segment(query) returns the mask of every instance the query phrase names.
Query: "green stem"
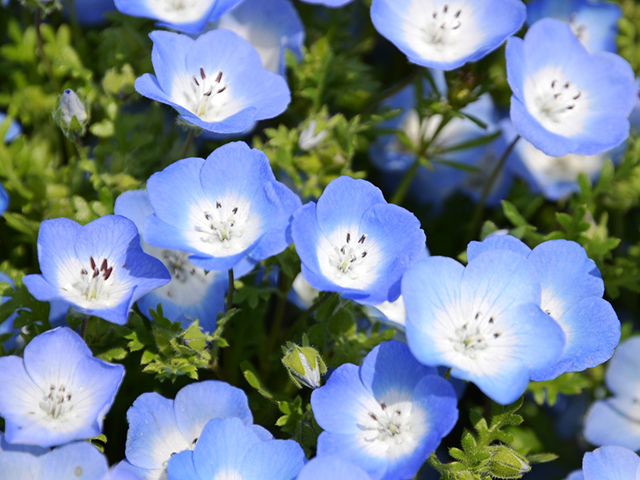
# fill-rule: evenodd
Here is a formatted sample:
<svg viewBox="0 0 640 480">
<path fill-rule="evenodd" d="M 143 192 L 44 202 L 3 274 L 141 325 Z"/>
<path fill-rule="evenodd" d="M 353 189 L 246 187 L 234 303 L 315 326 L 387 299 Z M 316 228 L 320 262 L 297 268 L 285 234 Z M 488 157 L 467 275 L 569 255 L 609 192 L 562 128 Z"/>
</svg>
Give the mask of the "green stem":
<svg viewBox="0 0 640 480">
<path fill-rule="evenodd" d="M 80 335 L 83 340 L 86 338 L 86 334 L 89 318 L 88 316 L 83 316 L 83 317 L 80 329 Z"/>
<path fill-rule="evenodd" d="M 226 310 L 227 312 L 232 309 L 233 304 L 233 300 L 235 287 L 234 284 L 234 275 L 233 268 L 230 268 L 228 272 L 229 285 L 227 294 L 226 303 Z"/>
<path fill-rule="evenodd" d="M 405 174 L 398 188 L 394 194 L 390 202 L 397 205 L 401 205 L 405 198 L 408 192 L 412 182 L 417 172 L 420 165 L 420 156 L 416 155 L 414 162 Z"/>
<path fill-rule="evenodd" d="M 41 31 L 42 19 L 42 9 L 37 7 L 35 15 L 35 27 L 38 51 L 40 58 L 43 63 L 51 84 L 56 92 L 60 91 L 60 86 L 54 74 L 52 64 L 45 51 L 44 42 Z"/>
<path fill-rule="evenodd" d="M 482 192 L 481 197 L 477 205 L 471 225 L 472 225 L 471 231 L 474 236 L 477 234 L 479 228 L 484 214 L 486 201 L 492 190 L 494 185 L 498 178 L 508 158 L 520 139 L 520 135 L 517 135 L 513 142 L 509 145 L 491 173 L 491 175 Z"/>
<path fill-rule="evenodd" d="M 190 147 L 194 139 L 195 135 L 195 129 L 191 128 L 188 136 L 182 153 L 180 159 L 184 159 L 187 155 Z"/>
<path fill-rule="evenodd" d="M 267 343 L 267 347 L 265 351 L 265 361 L 273 350 L 277 343 L 284 319 L 287 303 L 287 296 L 289 288 L 289 282 L 286 275 L 281 271 L 279 281 L 279 294 L 277 300 L 275 315 L 274 320 L 271 326 Z"/>
<path fill-rule="evenodd" d="M 286 338 L 290 338 L 301 325 L 321 306 L 332 296 L 332 292 L 325 292 L 322 296 L 317 299 L 292 325 L 287 332 Z"/>
<path fill-rule="evenodd" d="M 447 380 L 449 380 L 451 376 L 451 368 L 448 368 L 446 372 L 445 373 L 444 378 Z"/>
</svg>

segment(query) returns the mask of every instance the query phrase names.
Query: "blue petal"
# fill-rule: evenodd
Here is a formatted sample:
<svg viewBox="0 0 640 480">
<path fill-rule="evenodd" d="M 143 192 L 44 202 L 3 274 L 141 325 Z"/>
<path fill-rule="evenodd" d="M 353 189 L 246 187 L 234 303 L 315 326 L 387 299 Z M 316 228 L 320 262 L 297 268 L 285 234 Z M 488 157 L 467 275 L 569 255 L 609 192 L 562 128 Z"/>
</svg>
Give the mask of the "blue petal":
<svg viewBox="0 0 640 480">
<path fill-rule="evenodd" d="M 97 264 L 103 259 L 108 259 L 110 264 L 126 264 L 127 255 L 132 248 L 140 250 L 140 238 L 135 224 L 125 217 L 113 215 L 106 215 L 93 221 L 79 229 L 75 238 L 75 247 L 76 257 L 82 262 L 87 264 L 92 256 Z"/>
<path fill-rule="evenodd" d="M 86 480 L 94 480 L 99 479 L 106 475 L 108 470 L 107 460 L 94 446 L 86 442 L 66 445 L 55 449 L 43 457 L 43 461 L 42 470 L 48 480 L 67 480 L 71 479 Z"/>
<path fill-rule="evenodd" d="M 304 452 L 298 443 L 292 440 L 272 440 L 253 445 L 248 451 L 243 461 L 241 478 L 244 480 L 293 480 L 297 478 L 298 474 L 306 462 L 306 458 Z"/>
<path fill-rule="evenodd" d="M 242 133 L 254 128 L 257 118 L 257 107 L 249 106 L 239 112 L 224 119 L 218 122 L 209 122 L 202 120 L 193 114 L 174 104 L 170 104 L 182 114 L 177 118 L 209 132 L 227 135 Z"/>
<path fill-rule="evenodd" d="M 7 210 L 9 203 L 9 197 L 6 191 L 2 186 L 0 183 L 0 215 L 1 215 Z"/>
<path fill-rule="evenodd" d="M 59 219 L 47 220 L 41 223 L 37 244 L 39 264 L 44 277 L 48 283 L 57 288 L 59 285 L 60 276 L 64 275 L 70 278 L 75 277 L 76 273 L 67 272 L 68 265 L 76 258 L 75 248 L 74 248 L 76 236 L 82 227 L 79 224 L 71 220 L 64 218 Z"/>
<path fill-rule="evenodd" d="M 612 480 L 635 479 L 637 470 L 640 465 L 640 458 L 632 451 L 622 447 L 612 446 L 607 446 L 595 450 L 594 452 L 587 452 L 584 457 L 583 462 L 583 472 L 585 480 Z"/>
<path fill-rule="evenodd" d="M 387 478 L 385 474 L 389 465 L 389 461 L 386 455 L 373 455 L 368 449 L 366 444 L 358 439 L 355 434 L 342 434 L 324 430 L 318 438 L 317 453 L 317 457 L 338 456 L 344 459 L 351 461 L 367 472 L 371 480 L 394 480 L 391 478 Z"/>
<path fill-rule="evenodd" d="M 329 478 L 333 478 L 343 480 L 370 480 L 369 476 L 366 472 L 356 465 L 338 456 L 325 456 L 315 458 L 305 465 L 298 476 L 298 480 L 325 480 Z"/>
<path fill-rule="evenodd" d="M 29 291 L 37 300 L 44 301 L 49 301 L 60 298 L 60 290 L 52 285 L 41 275 L 31 274 L 33 275 L 28 275 L 23 278 L 23 282 Z"/>
<path fill-rule="evenodd" d="M 590 443 L 597 446 L 614 445 L 628 448 L 636 451 L 640 449 L 640 419 L 638 415 L 638 407 L 633 400 L 625 400 L 620 397 L 614 397 L 604 400 L 596 401 L 588 411 L 584 421 L 584 437 Z M 635 419 L 626 414 L 635 414 Z"/>
<path fill-rule="evenodd" d="M 191 37 L 184 35 L 162 31 L 152 31 L 149 36 L 153 43 L 153 46 L 151 58 L 158 83 L 162 90 L 170 100 L 175 79 L 181 75 L 190 73 L 186 65 L 185 59 L 189 51 L 194 47 L 195 43 Z M 194 70 L 192 74 L 199 70 Z"/>
<path fill-rule="evenodd" d="M 637 354 L 640 350 L 640 337 L 635 336 L 626 340 L 619 345 L 609 363 L 605 378 L 607 386 L 613 394 L 629 398 L 633 398 L 638 394 L 636 385 L 640 384 L 640 355 Z"/>
<path fill-rule="evenodd" d="M 199 477 L 195 469 L 195 466 L 193 460 L 193 451 L 185 451 L 172 456 L 169 461 L 167 469 L 168 479 L 171 480 L 197 480 L 204 477 Z"/>
<path fill-rule="evenodd" d="M 474 241 L 470 242 L 467 248 L 467 258 L 468 262 L 472 261 L 482 253 L 493 250 L 508 250 L 519 254 L 526 258 L 531 253 L 531 249 L 524 243 L 520 240 L 510 235 L 493 235 L 480 242 Z"/>
<path fill-rule="evenodd" d="M 232 417 L 240 419 L 246 425 L 250 425 L 253 420 L 246 394 L 241 390 L 223 382 L 211 380 L 199 382 L 185 386 L 177 393 L 174 404 L 175 417 L 178 427 L 186 439 L 193 441 L 197 440 L 207 423 L 214 418 L 224 419 Z"/>
<path fill-rule="evenodd" d="M 167 284 L 171 280 L 171 276 L 167 269 L 161 261 L 145 253 L 141 250 L 130 250 L 125 257 L 126 267 L 122 273 L 127 273 L 124 277 L 134 288 L 134 292 L 129 309 L 135 301 L 147 293 L 157 288 Z"/>
<path fill-rule="evenodd" d="M 150 203 L 147 192 L 143 190 L 136 190 L 122 193 L 115 201 L 114 212 L 116 215 L 123 216 L 134 222 L 140 234 L 142 234 L 146 217 L 154 213 Z"/>
<path fill-rule="evenodd" d="M 0 431 L 0 470 L 7 479 L 16 480 L 32 480 L 41 476 L 41 460 L 39 456 L 49 451 L 38 447 L 33 447 L 22 445 L 11 445 L 6 442 L 3 434 Z"/>
<path fill-rule="evenodd" d="M 216 20 L 222 16 L 222 15 L 231 10 L 244 0 L 218 0 L 214 2 L 215 6 L 209 17 L 208 21 L 212 22 Z"/>
</svg>

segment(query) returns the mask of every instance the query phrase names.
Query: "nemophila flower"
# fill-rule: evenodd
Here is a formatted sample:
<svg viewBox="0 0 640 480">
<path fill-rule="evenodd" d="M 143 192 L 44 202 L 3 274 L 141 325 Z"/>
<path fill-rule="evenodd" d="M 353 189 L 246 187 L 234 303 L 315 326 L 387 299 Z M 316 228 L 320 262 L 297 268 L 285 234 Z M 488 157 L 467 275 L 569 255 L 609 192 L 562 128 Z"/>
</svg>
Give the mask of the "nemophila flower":
<svg viewBox="0 0 640 480">
<path fill-rule="evenodd" d="M 148 180 L 147 189 L 154 214 L 147 218 L 144 237 L 147 242 L 158 247 L 180 250 L 191 253 L 190 260 L 194 265 L 207 270 L 218 270 L 229 269 L 248 256 L 257 261 L 263 260 L 284 250 L 291 242 L 289 230 L 290 217 L 301 204 L 300 199 L 282 183 L 276 181 L 267 157 L 263 152 L 249 148 L 243 141 L 228 144 L 215 150 L 207 159 L 191 158 L 178 161 L 161 172 L 155 174 Z"/>
<path fill-rule="evenodd" d="M 143 393 L 134 403 L 127 413 L 129 428 L 126 445 L 126 458 L 131 466 L 130 470 L 138 473 L 147 480 L 166 479 L 166 468 L 169 461 L 176 453 L 193 449 L 201 435 L 204 427 L 211 419 L 237 418 L 241 424 L 247 425 L 261 438 L 271 438 L 270 434 L 260 427 L 252 425 L 253 420 L 245 392 L 220 381 L 204 381 L 187 385 L 177 393 L 175 400 L 170 400 L 155 393 Z"/>
<path fill-rule="evenodd" d="M 294 215 L 291 227 L 294 242 L 302 263 L 302 272 L 306 280 L 316 289 L 329 292 L 338 292 L 344 297 L 366 304 L 375 304 L 396 300 L 400 294 L 400 277 L 424 252 L 426 238 L 418 220 L 413 214 L 398 206 L 387 203 L 380 190 L 369 182 L 344 176 L 333 181 L 328 185 L 316 204 L 311 202 L 299 209 Z"/>
<path fill-rule="evenodd" d="M 97 26 L 106 23 L 108 19 L 105 15 L 107 13 L 115 10 L 114 0 L 77 0 L 73 2 L 74 13 L 77 19 L 78 23 L 84 26 Z M 69 6 L 65 5 L 65 15 L 69 18 Z"/>
<path fill-rule="evenodd" d="M 619 145 L 629 136 L 629 116 L 634 104 L 634 75 L 629 63 L 617 55 L 607 52 L 589 53 L 574 34 L 567 23 L 553 19 L 544 19 L 532 26 L 523 40 L 515 37 L 509 40 L 506 50 L 508 81 L 513 91 L 511 102 L 511 118 L 518 133 L 549 156 L 563 156 L 569 154 L 596 155 Z"/>
<path fill-rule="evenodd" d="M 416 161 L 416 152 L 424 145 L 429 145 L 425 155 L 432 161 L 431 168 L 419 167 L 411 187 L 411 194 L 420 203 L 427 203 L 439 208 L 447 197 L 459 191 L 475 199 L 479 198 L 482 190 L 506 146 L 502 137 L 471 148 L 455 148 L 499 132 L 498 115 L 490 95 L 484 94 L 476 101 L 466 106 L 462 111 L 486 123 L 487 129 L 482 128 L 467 118 L 454 118 L 441 128 L 444 116 L 437 114 L 421 120 L 416 109 L 417 100 L 414 87 L 409 85 L 382 105 L 395 109 L 402 109 L 402 114 L 382 124 L 384 128 L 399 130 L 411 142 L 413 149 L 408 148 L 396 135 L 381 135 L 371 146 L 369 154 L 374 165 L 389 175 L 401 179 Z M 487 200 L 488 205 L 496 204 L 506 195 L 511 183 L 510 171 L 504 168 Z M 434 72 L 435 80 L 441 93 L 447 87 L 441 74 Z M 431 88 L 425 83 L 423 89 L 431 93 Z M 462 169 L 459 165 L 466 165 L 469 169 Z"/>
<path fill-rule="evenodd" d="M 402 280 L 402 292 L 407 310 L 406 334 L 410 349 L 418 360 L 426 365 L 450 367 L 452 377 L 473 382 L 488 396 L 498 403 L 507 404 L 516 400 L 525 390 L 534 373 L 554 365 L 559 359 L 565 344 L 564 333 L 557 323 L 540 308 L 542 290 L 538 275 L 531 263 L 522 255 L 511 251 L 501 250 L 487 252 L 477 256 L 465 267 L 453 259 L 441 257 L 432 257 L 420 261 L 405 274 Z"/>
<path fill-rule="evenodd" d="M 625 149 L 624 145 L 609 151 L 595 155 L 585 155 L 569 154 L 559 157 L 548 156 L 526 140 L 521 139 L 515 146 L 507 164 L 510 171 L 526 181 L 532 193 L 541 194 L 546 198 L 552 201 L 557 201 L 565 198 L 581 190 L 577 180 L 582 173 L 595 182 L 599 177 L 603 167 L 608 160 L 616 162 L 620 160 Z M 512 140 L 517 136 L 510 121 L 505 121 L 502 125 L 506 136 Z"/>
<path fill-rule="evenodd" d="M 623 14 L 621 7 L 610 1 L 588 0 L 565 0 L 561 1 L 549 0 L 533 0 L 527 4 L 527 23 L 533 25 L 538 21 L 548 17 L 568 22 L 572 30 L 588 50 L 592 52 L 603 51 L 617 52 L 616 38 L 618 31 L 618 23 Z"/>
<path fill-rule="evenodd" d="M 228 287 L 228 275 L 226 271 L 212 271 L 206 272 L 201 268 L 195 266 L 188 260 L 189 254 L 181 251 L 155 247 L 144 241 L 143 230 L 146 218 L 154 213 L 145 190 L 124 192 L 115 202 L 114 212 L 130 219 L 135 223 L 142 237 L 141 245 L 144 252 L 162 261 L 171 275 L 171 282 L 141 297 L 137 302 L 142 313 L 148 316 L 150 309 L 156 309 L 158 304 L 162 304 L 164 316 L 173 321 L 180 321 L 185 328 L 197 318 L 205 331 L 215 331 L 217 315 L 225 309 L 225 297 Z"/>
<path fill-rule="evenodd" d="M 322 457 L 317 457 L 313 459 L 304 466 L 296 480 L 325 480 L 331 478 L 343 480 L 370 480 L 371 478 L 366 471 L 354 464 L 338 456 L 326 456 Z"/>
<path fill-rule="evenodd" d="M 573 472 L 566 480 L 635 480 L 640 477 L 640 457 L 632 451 L 626 448 L 615 446 L 606 446 L 584 454 L 583 461 L 583 467 L 582 471 Z"/>
<path fill-rule="evenodd" d="M 48 220 L 41 224 L 38 240 L 38 256 L 42 275 L 27 275 L 23 280 L 32 295 L 42 301 L 62 300 L 70 305 L 78 312 L 99 317 L 117 324 L 126 324 L 131 307 L 136 301 L 147 293 L 168 283 L 172 277 L 160 261 L 146 254 L 141 250 L 139 237 L 135 223 L 121 216 L 108 215 L 82 226 L 69 219 L 63 218 Z"/>
<path fill-rule="evenodd" d="M 611 356 L 620 339 L 620 323 L 615 312 L 610 304 L 602 298 L 604 291 L 604 284 L 597 266 L 588 256 L 584 248 L 575 242 L 563 240 L 553 240 L 542 243 L 532 250 L 519 240 L 509 235 L 496 235 L 488 238 L 482 242 L 471 242 L 468 247 L 467 255 L 470 262 L 484 253 L 490 251 L 512 251 L 524 256 L 535 270 L 542 286 L 541 309 L 557 322 L 564 332 L 566 341 L 562 355 L 555 363 L 534 371 L 531 378 L 535 380 L 550 380 L 566 372 L 578 372 L 594 367 L 608 360 Z"/>
<path fill-rule="evenodd" d="M 22 131 L 20 125 L 15 121 L 10 121 L 9 125 L 4 137 L 4 142 L 8 143 L 12 142 L 16 137 L 20 135 Z M 4 113 L 0 112 L 0 128 L 3 128 L 7 117 Z"/>
<path fill-rule="evenodd" d="M 264 68 L 281 75 L 285 75 L 286 65 L 285 53 L 288 49 L 299 59 L 303 57 L 302 48 L 304 41 L 304 26 L 294 6 L 290 0 L 243 0 L 238 6 L 221 17 L 215 25 L 216 27 L 233 31 L 241 37 L 250 42 L 260 55 Z"/>
<path fill-rule="evenodd" d="M 54 115 L 56 120 L 65 133 L 74 132 L 84 133 L 86 125 L 88 121 L 88 114 L 85 106 L 74 90 L 66 89 L 61 96 L 59 105 Z"/>
<path fill-rule="evenodd" d="M 629 448 L 635 451 L 640 450 L 640 337 L 632 337 L 619 345 L 608 365 L 605 378 L 606 385 L 614 396 L 605 399 L 596 401 L 589 410 L 584 420 L 584 436 L 591 443 L 598 446 L 615 445 Z"/>
<path fill-rule="evenodd" d="M 5 434 L 8 442 L 29 444 L 47 447 L 64 444 L 74 440 L 93 438 L 101 433 L 103 420 L 111 406 L 124 375 L 124 367 L 108 363 L 93 357 L 91 352 L 79 335 L 67 328 L 57 328 L 36 336 L 25 348 L 23 357 L 9 356 L 0 358 L 0 381 L 4 387 L 0 390 L 0 415 L 5 419 Z"/>
<path fill-rule="evenodd" d="M 177 31 L 195 34 L 201 33 L 207 22 L 217 20 L 219 17 L 239 4 L 243 0 L 115 0 L 115 6 L 121 12 L 128 15 L 156 20 L 158 26 L 172 29 Z"/>
<path fill-rule="evenodd" d="M 252 126 L 256 121 L 275 117 L 285 111 L 290 101 L 290 92 L 286 82 L 281 76 L 264 68 L 259 54 L 251 44 L 231 31 L 220 29 L 205 33 L 195 40 L 185 35 L 155 30 L 149 35 L 153 42 L 152 59 L 155 75 L 145 74 L 136 80 L 135 88 L 143 96 L 171 106 L 179 112 L 180 119 L 194 126 L 213 133 L 224 134 L 242 133 Z"/>
<path fill-rule="evenodd" d="M 423 366 L 413 357 L 405 344 L 392 340 L 377 346 L 365 358 L 361 367 L 351 364 L 342 365 L 332 373 L 326 384 L 312 392 L 311 403 L 316 421 L 324 430 L 318 438 L 318 457 L 334 455 L 344 458 L 356 464 L 370 475 L 372 479 L 392 480 L 413 478 L 429 456 L 451 430 L 458 419 L 457 400 L 454 390 L 449 382 L 438 376 L 435 369 Z"/>
<path fill-rule="evenodd" d="M 477 61 L 496 49 L 509 37 L 521 28 L 526 18 L 526 6 L 519 0 L 479 0 L 472 2 L 465 0 L 373 0 L 371 11 L 371 18 L 376 29 L 406 55 L 411 62 L 424 66 L 444 70 L 453 70 L 469 62 Z"/>
<path fill-rule="evenodd" d="M 185 451 L 177 454 L 170 459 L 167 470 L 169 480 L 199 480 L 222 479 L 262 480 L 294 480 L 307 460 L 302 449 L 294 440 L 265 440 L 259 437 L 252 428 L 237 418 L 217 419 L 207 422 L 193 451 Z"/>
</svg>

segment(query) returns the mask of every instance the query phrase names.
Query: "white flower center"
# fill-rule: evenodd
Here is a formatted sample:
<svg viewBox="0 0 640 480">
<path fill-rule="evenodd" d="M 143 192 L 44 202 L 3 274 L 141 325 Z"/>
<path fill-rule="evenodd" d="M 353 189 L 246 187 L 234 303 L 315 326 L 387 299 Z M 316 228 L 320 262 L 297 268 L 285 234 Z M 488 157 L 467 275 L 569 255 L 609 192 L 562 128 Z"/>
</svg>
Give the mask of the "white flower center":
<svg viewBox="0 0 640 480">
<path fill-rule="evenodd" d="M 455 329 L 449 339 L 455 351 L 473 360 L 477 358 L 478 353 L 490 347 L 493 342 L 502 336 L 502 332 L 496 325 L 495 317 L 485 315 L 481 312 L 477 312 L 471 320 L 464 323 L 459 327 Z"/>
<path fill-rule="evenodd" d="M 72 393 L 63 385 L 58 386 L 51 384 L 48 393 L 42 399 L 39 404 L 39 406 L 46 415 L 54 419 L 57 419 L 73 409 L 72 399 L 73 397 Z"/>
<path fill-rule="evenodd" d="M 588 113 L 589 102 L 586 93 L 564 75 L 560 68 L 546 67 L 536 74 L 527 78 L 524 88 L 524 93 L 526 106 L 530 113 L 548 130 L 559 135 L 570 137 L 580 134 L 584 130 L 585 117 Z"/>
<path fill-rule="evenodd" d="M 105 258 L 98 262 L 95 261 L 93 257 L 90 257 L 88 268 L 81 268 L 79 279 L 73 284 L 73 288 L 83 297 L 88 301 L 100 300 L 109 297 L 109 288 L 114 282 L 115 278 L 114 267 L 109 265 L 109 261 Z"/>
<path fill-rule="evenodd" d="M 212 0 L 148 0 L 148 5 L 158 17 L 167 21 L 175 23 L 187 23 L 199 20 L 207 13 L 212 3 Z"/>
<path fill-rule="evenodd" d="M 225 208 L 220 200 L 216 202 L 215 210 L 211 211 L 207 211 L 203 212 L 205 220 L 208 224 L 208 227 L 197 226 L 195 230 L 205 234 L 201 239 L 203 242 L 212 244 L 221 243 L 226 248 L 231 248 L 231 239 L 243 237 L 243 230 L 236 217 L 238 215 L 239 207 Z"/>
<path fill-rule="evenodd" d="M 444 4 L 442 8 L 433 10 L 430 20 L 424 29 L 425 37 L 427 42 L 439 46 L 451 43 L 460 30 L 463 24 L 464 16 L 462 8 L 452 7 L 448 4 Z"/>
<path fill-rule="evenodd" d="M 349 231 L 346 235 L 346 242 L 340 247 L 334 245 L 332 253 L 329 258 L 330 264 L 337 268 L 336 276 L 341 276 L 345 275 L 354 280 L 358 278 L 358 266 L 366 257 L 368 253 L 365 246 L 367 235 L 363 234 L 356 240 Z"/>
</svg>

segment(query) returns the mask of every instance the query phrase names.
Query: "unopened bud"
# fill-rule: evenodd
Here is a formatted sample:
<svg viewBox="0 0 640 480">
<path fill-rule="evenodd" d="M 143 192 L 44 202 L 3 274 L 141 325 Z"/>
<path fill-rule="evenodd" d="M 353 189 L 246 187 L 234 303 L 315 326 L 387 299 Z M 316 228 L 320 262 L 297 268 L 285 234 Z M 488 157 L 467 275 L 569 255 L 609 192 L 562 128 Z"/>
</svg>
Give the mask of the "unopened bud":
<svg viewBox="0 0 640 480">
<path fill-rule="evenodd" d="M 327 368 L 320 354 L 312 347 L 308 345 L 308 341 L 305 335 L 302 347 L 287 341 L 287 346 L 283 348 L 284 355 L 282 362 L 288 371 L 292 381 L 299 389 L 303 386 L 314 389 L 319 387 L 321 383 L 321 376 L 326 373 Z"/>
<path fill-rule="evenodd" d="M 492 455 L 489 461 L 490 469 L 490 473 L 494 478 L 503 479 L 518 479 L 531 470 L 530 466 L 527 459 L 510 448 L 505 446 L 492 447 Z"/>
<path fill-rule="evenodd" d="M 83 135 L 88 120 L 88 116 L 86 108 L 76 93 L 70 89 L 66 89 L 61 97 L 59 106 L 54 115 L 60 126 L 67 135 L 70 132 L 78 132 Z"/>
</svg>

